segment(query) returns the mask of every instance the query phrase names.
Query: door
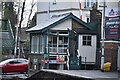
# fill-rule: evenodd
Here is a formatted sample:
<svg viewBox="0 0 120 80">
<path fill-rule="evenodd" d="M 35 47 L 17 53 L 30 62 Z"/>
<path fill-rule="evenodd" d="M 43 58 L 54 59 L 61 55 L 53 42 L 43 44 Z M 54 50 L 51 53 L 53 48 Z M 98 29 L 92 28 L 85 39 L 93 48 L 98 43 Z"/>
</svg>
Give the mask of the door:
<svg viewBox="0 0 120 80">
<path fill-rule="evenodd" d="M 7 63 L 4 69 L 5 72 L 15 72 L 17 67 L 16 66 L 17 60 L 13 61 L 9 61 L 11 62 Z"/>
</svg>

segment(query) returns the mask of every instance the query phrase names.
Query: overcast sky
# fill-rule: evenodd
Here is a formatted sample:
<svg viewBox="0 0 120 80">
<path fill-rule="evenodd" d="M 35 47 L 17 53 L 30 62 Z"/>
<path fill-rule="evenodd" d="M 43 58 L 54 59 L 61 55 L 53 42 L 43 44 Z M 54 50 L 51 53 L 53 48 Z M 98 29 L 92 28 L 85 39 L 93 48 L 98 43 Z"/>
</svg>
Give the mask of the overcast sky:
<svg viewBox="0 0 120 80">
<path fill-rule="evenodd" d="M 22 27 L 26 27 L 29 15 L 30 14 L 31 6 L 32 3 L 36 3 L 38 1 L 36 0 L 26 0 L 25 7 L 25 11 L 23 16 Z M 37 10 L 36 4 L 33 9 L 33 11 L 30 19 L 32 19 L 32 18 Z"/>
</svg>

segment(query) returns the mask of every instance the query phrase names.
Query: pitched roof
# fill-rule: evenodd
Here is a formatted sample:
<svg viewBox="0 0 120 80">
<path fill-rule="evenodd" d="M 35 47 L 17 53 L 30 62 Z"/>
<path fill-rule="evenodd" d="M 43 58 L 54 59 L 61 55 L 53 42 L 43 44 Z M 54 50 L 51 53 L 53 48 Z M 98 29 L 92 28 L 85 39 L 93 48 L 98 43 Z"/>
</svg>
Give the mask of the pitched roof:
<svg viewBox="0 0 120 80">
<path fill-rule="evenodd" d="M 2 47 L 2 50 L 9 50 L 7 49 L 11 50 L 14 49 L 14 42 L 9 33 L 10 32 L 0 32 L 0 36 L 1 34 L 0 39 L 1 44 L 0 47 Z"/>
<path fill-rule="evenodd" d="M 12 32 L 10 28 L 11 28 L 10 24 L 8 20 L 0 20 L 2 24 L 0 26 L 1 26 L 0 29 L 0 48 L 3 50 L 13 50 L 14 48 L 14 38 Z M 5 29 L 4 30 L 4 28 L 5 28 Z"/>
<path fill-rule="evenodd" d="M 44 21 L 46 22 L 41 23 L 34 27 L 27 30 L 25 31 L 30 32 L 38 31 L 43 32 L 44 32 L 57 25 L 58 24 L 59 24 L 70 18 L 74 19 L 76 21 L 90 30 L 94 30 L 94 26 L 92 26 L 88 24 L 81 20 L 77 17 L 71 13 L 69 13 L 69 14 L 55 18 L 52 18 L 48 21 Z"/>
</svg>

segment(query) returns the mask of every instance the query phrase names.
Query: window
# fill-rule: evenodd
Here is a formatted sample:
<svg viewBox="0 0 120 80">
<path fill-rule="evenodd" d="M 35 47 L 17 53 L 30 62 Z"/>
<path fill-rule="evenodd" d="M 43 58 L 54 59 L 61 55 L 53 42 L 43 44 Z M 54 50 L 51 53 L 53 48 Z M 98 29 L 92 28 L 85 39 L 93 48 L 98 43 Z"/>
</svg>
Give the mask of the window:
<svg viewBox="0 0 120 80">
<path fill-rule="evenodd" d="M 91 19 L 87 18 L 87 23 L 91 22 L 89 20 Z"/>
<path fill-rule="evenodd" d="M 35 36 L 32 36 L 31 43 L 31 53 L 34 53 L 34 44 L 35 40 L 34 42 Z"/>
<path fill-rule="evenodd" d="M 93 4 L 94 4 L 93 0 L 86 0 L 85 3 L 85 8 L 92 8 Z"/>
<path fill-rule="evenodd" d="M 17 61 L 18 60 L 9 62 L 9 64 L 21 64 Z"/>
<path fill-rule="evenodd" d="M 50 53 L 55 53 L 53 54 L 57 53 L 60 54 L 58 53 L 62 54 L 63 52 L 63 54 L 67 52 L 68 42 L 68 37 L 60 36 L 49 36 L 49 38 L 48 39 L 50 40 L 48 40 Z M 64 35 L 68 35 L 68 32 L 59 32 L 55 33 L 51 33 L 53 34 Z"/>
<path fill-rule="evenodd" d="M 18 60 L 19 63 L 27 63 L 27 60 Z"/>
<path fill-rule="evenodd" d="M 32 36 L 31 39 L 31 53 L 38 53 L 39 40 L 39 38 L 37 34 L 36 34 Z"/>
<path fill-rule="evenodd" d="M 44 49 L 44 37 L 41 33 L 40 38 L 40 53 L 43 53 Z"/>
<path fill-rule="evenodd" d="M 83 36 L 83 45 L 86 46 L 91 46 L 91 39 L 92 41 L 91 36 Z"/>
<path fill-rule="evenodd" d="M 39 40 L 38 36 L 35 36 L 34 48 L 36 54 L 37 52 L 38 54 L 38 48 Z"/>
</svg>

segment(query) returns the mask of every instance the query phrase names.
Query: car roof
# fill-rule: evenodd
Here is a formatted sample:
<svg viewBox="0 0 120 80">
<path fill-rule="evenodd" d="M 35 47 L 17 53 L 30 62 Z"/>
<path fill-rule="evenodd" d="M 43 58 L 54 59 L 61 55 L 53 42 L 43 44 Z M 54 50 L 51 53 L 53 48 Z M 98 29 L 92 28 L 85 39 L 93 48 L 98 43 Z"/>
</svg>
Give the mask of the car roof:
<svg viewBox="0 0 120 80">
<path fill-rule="evenodd" d="M 0 61 L 0 65 L 3 65 L 11 61 L 18 60 L 26 60 L 28 59 L 19 58 L 15 58 L 13 59 L 8 59 L 1 62 Z"/>
</svg>

